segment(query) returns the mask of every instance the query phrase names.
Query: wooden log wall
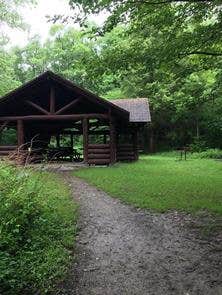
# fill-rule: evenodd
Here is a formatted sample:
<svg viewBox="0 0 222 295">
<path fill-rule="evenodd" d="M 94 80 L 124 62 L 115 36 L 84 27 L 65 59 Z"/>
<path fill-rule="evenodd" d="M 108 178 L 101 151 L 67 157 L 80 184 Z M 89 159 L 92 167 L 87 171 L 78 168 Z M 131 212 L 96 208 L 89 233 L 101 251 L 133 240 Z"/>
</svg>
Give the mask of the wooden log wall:
<svg viewBox="0 0 222 295">
<path fill-rule="evenodd" d="M 117 161 L 133 161 L 137 160 L 137 155 L 134 144 L 118 144 L 117 147 Z"/>
<path fill-rule="evenodd" d="M 106 165 L 110 164 L 111 160 L 110 155 L 110 144 L 89 144 L 88 147 L 88 164 L 93 165 Z"/>
<path fill-rule="evenodd" d="M 111 116 L 110 121 L 110 161 L 112 164 L 116 162 L 116 133 L 115 122 L 113 118 Z"/>
<path fill-rule="evenodd" d="M 82 122 L 83 132 L 83 150 L 84 162 L 87 163 L 88 163 L 88 149 L 89 139 L 88 132 L 89 126 L 89 122 L 87 118 L 84 118 Z"/>
<path fill-rule="evenodd" d="M 7 156 L 14 151 L 18 150 L 17 149 L 17 146 L 0 146 L 0 156 Z"/>
</svg>

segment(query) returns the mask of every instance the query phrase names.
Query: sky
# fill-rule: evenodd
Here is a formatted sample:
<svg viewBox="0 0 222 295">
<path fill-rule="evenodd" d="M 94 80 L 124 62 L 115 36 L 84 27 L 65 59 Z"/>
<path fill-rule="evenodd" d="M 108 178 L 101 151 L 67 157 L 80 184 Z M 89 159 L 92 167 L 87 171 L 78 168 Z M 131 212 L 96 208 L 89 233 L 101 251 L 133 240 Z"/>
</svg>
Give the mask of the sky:
<svg viewBox="0 0 222 295">
<path fill-rule="evenodd" d="M 30 26 L 29 32 L 27 31 L 25 32 L 21 30 L 14 29 L 10 29 L 7 33 L 9 36 L 11 41 L 11 45 L 16 45 L 23 46 L 27 43 L 28 37 L 38 34 L 41 38 L 43 42 L 47 37 L 50 27 L 53 23 L 48 23 L 47 20 L 46 15 L 52 16 L 57 14 L 68 15 L 72 15 L 73 13 L 68 4 L 68 0 L 38 0 L 38 4 L 34 7 L 27 6 L 22 8 L 20 8 L 20 12 L 23 17 L 24 21 Z M 90 18 L 95 21 L 100 25 L 104 20 L 106 15 L 101 15 L 96 17 L 94 16 Z"/>
</svg>

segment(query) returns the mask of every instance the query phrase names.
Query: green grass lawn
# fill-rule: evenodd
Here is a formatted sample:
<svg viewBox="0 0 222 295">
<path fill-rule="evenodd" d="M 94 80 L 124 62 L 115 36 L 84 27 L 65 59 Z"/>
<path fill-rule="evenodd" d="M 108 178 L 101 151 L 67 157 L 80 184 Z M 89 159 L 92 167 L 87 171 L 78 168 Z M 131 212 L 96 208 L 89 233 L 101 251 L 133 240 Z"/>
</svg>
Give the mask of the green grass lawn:
<svg viewBox="0 0 222 295">
<path fill-rule="evenodd" d="M 163 212 L 167 210 L 175 209 L 190 212 L 195 212 L 206 209 L 210 212 L 222 215 L 222 162 L 213 160 L 201 159 L 190 159 L 186 161 L 180 161 L 174 156 L 168 157 L 165 155 L 158 155 L 154 156 L 144 156 L 136 163 L 118 164 L 112 167 L 82 169 L 73 174 L 85 179 L 89 182 L 109 193 L 109 194 L 137 207 L 144 208 L 148 208 Z"/>
</svg>

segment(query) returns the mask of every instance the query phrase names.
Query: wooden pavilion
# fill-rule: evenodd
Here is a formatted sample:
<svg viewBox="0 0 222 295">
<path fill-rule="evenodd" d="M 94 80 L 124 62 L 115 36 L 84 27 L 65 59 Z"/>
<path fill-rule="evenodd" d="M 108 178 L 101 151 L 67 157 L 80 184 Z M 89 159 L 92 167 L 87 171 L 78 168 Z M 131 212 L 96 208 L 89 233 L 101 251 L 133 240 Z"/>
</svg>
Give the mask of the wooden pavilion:
<svg viewBox="0 0 222 295">
<path fill-rule="evenodd" d="M 46 154 L 53 159 L 63 159 L 80 160 L 81 156 L 75 149 L 75 136 L 82 136 L 82 156 L 85 163 L 102 165 L 111 164 L 121 160 L 132 161 L 138 159 L 138 131 L 142 129 L 150 120 L 150 116 L 149 107 L 147 99 L 126 99 L 107 101 L 63 78 L 50 71 L 48 71 L 6 95 L 0 99 L 0 133 L 10 128 L 16 130 L 17 136 L 17 144 L 12 146 L 8 144 L 0 146 L 0 156 L 7 155 L 17 150 L 33 154 L 32 159 L 42 159 Z M 69 146 L 62 146 L 61 137 L 65 136 L 69 138 Z M 50 148 L 50 142 L 53 136 L 55 140 L 55 146 Z"/>
</svg>

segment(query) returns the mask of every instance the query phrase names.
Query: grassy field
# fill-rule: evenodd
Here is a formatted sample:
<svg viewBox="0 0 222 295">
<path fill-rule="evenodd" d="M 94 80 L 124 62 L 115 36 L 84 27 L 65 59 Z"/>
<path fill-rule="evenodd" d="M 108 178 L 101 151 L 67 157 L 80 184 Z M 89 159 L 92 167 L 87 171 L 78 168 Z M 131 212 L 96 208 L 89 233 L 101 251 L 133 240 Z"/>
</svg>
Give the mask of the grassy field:
<svg viewBox="0 0 222 295">
<path fill-rule="evenodd" d="M 76 206 L 73 202 L 69 189 L 60 178 L 53 174 L 42 172 L 37 172 L 17 168 L 0 162 L 0 294 L 44 294 L 48 291 L 53 289 L 55 284 L 64 276 L 71 260 L 76 228 Z"/>
<path fill-rule="evenodd" d="M 148 208 L 163 212 L 169 210 L 174 209 L 189 212 L 195 212 L 206 209 L 210 212 L 222 215 L 222 161 L 199 159 L 190 159 L 186 161 L 180 161 L 175 156 L 159 155 L 155 156 L 143 156 L 138 162 L 126 164 L 118 164 L 112 167 L 106 168 L 90 168 L 77 171 L 75 175 L 85 179 L 89 182 L 109 193 L 109 194 L 137 207 L 144 208 Z"/>
</svg>

